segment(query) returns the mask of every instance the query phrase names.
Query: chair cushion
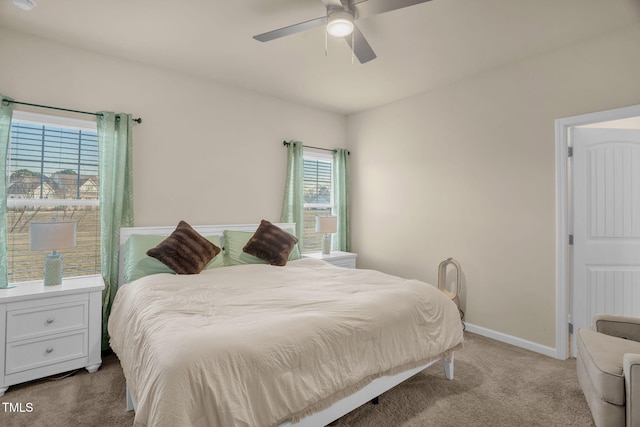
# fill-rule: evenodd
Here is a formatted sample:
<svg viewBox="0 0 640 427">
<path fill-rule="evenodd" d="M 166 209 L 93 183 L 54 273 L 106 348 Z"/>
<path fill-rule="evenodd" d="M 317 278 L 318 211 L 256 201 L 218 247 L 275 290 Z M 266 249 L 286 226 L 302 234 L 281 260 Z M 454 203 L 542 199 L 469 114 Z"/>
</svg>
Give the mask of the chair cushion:
<svg viewBox="0 0 640 427">
<path fill-rule="evenodd" d="M 581 360 L 585 367 L 595 391 L 599 394 L 601 400 L 620 406 L 625 405 L 625 387 L 623 369 L 623 355 L 627 353 L 640 353 L 640 342 L 633 341 L 607 335 L 588 329 L 579 329 L 577 336 L 577 357 Z"/>
</svg>

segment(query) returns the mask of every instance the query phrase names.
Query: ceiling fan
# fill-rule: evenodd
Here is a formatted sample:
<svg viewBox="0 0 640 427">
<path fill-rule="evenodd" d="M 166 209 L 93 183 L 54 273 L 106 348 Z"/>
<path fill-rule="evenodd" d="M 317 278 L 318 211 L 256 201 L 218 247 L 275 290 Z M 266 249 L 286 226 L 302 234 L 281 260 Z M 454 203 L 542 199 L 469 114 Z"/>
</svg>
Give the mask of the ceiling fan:
<svg viewBox="0 0 640 427">
<path fill-rule="evenodd" d="M 369 16 L 379 14 L 426 2 L 431 0 L 321 0 L 326 9 L 326 15 L 321 17 L 271 31 L 254 36 L 253 38 L 259 41 L 264 42 L 272 40 L 324 25 L 327 27 L 327 34 L 338 37 L 344 37 L 361 64 L 377 58 L 375 53 L 354 21 Z"/>
</svg>

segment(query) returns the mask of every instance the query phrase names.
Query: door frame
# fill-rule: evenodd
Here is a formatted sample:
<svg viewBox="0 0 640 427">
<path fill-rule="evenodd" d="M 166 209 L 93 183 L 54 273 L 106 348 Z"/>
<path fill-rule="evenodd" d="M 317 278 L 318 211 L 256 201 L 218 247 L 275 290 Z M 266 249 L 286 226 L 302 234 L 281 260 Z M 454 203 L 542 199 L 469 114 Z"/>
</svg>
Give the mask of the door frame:
<svg viewBox="0 0 640 427">
<path fill-rule="evenodd" d="M 570 311 L 569 309 L 572 295 L 569 294 L 570 260 L 569 234 L 571 233 L 570 225 L 569 186 L 569 131 L 573 127 L 614 120 L 630 118 L 640 116 L 640 105 L 626 107 L 562 118 L 555 120 L 556 170 L 556 358 L 563 360 L 569 358 L 569 333 L 568 328 Z"/>
</svg>

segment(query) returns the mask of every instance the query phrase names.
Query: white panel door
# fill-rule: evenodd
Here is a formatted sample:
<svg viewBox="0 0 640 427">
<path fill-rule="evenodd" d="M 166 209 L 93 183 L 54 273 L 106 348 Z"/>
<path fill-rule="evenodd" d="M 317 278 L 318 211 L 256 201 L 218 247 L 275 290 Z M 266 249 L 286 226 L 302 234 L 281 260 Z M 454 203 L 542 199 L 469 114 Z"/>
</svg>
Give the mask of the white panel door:
<svg viewBox="0 0 640 427">
<path fill-rule="evenodd" d="M 572 318 L 575 332 L 582 327 L 591 327 L 593 314 L 616 314 L 640 317 L 640 130 L 574 128 L 571 135 L 573 150 L 571 181 L 573 200 L 573 231 L 574 237 L 572 271 Z M 572 352 L 575 357 L 575 334 L 572 343 Z"/>
</svg>

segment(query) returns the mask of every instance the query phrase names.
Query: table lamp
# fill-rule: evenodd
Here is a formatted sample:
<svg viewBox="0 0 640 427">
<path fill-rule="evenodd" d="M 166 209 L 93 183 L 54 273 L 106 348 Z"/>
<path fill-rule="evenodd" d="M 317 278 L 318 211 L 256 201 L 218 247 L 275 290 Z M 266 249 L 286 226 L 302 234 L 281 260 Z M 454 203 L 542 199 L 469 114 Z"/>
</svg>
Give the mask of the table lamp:
<svg viewBox="0 0 640 427">
<path fill-rule="evenodd" d="M 30 249 L 34 251 L 50 250 L 52 251 L 47 257 L 45 262 L 44 281 L 44 286 L 57 285 L 62 284 L 62 275 L 63 267 L 62 258 L 55 250 L 76 247 L 76 221 L 58 221 L 54 220 L 49 222 L 30 222 Z"/>
<path fill-rule="evenodd" d="M 322 239 L 322 254 L 330 254 L 331 246 L 331 238 L 330 234 L 337 232 L 337 216 L 316 216 L 316 232 L 324 233 L 325 234 Z"/>
</svg>

